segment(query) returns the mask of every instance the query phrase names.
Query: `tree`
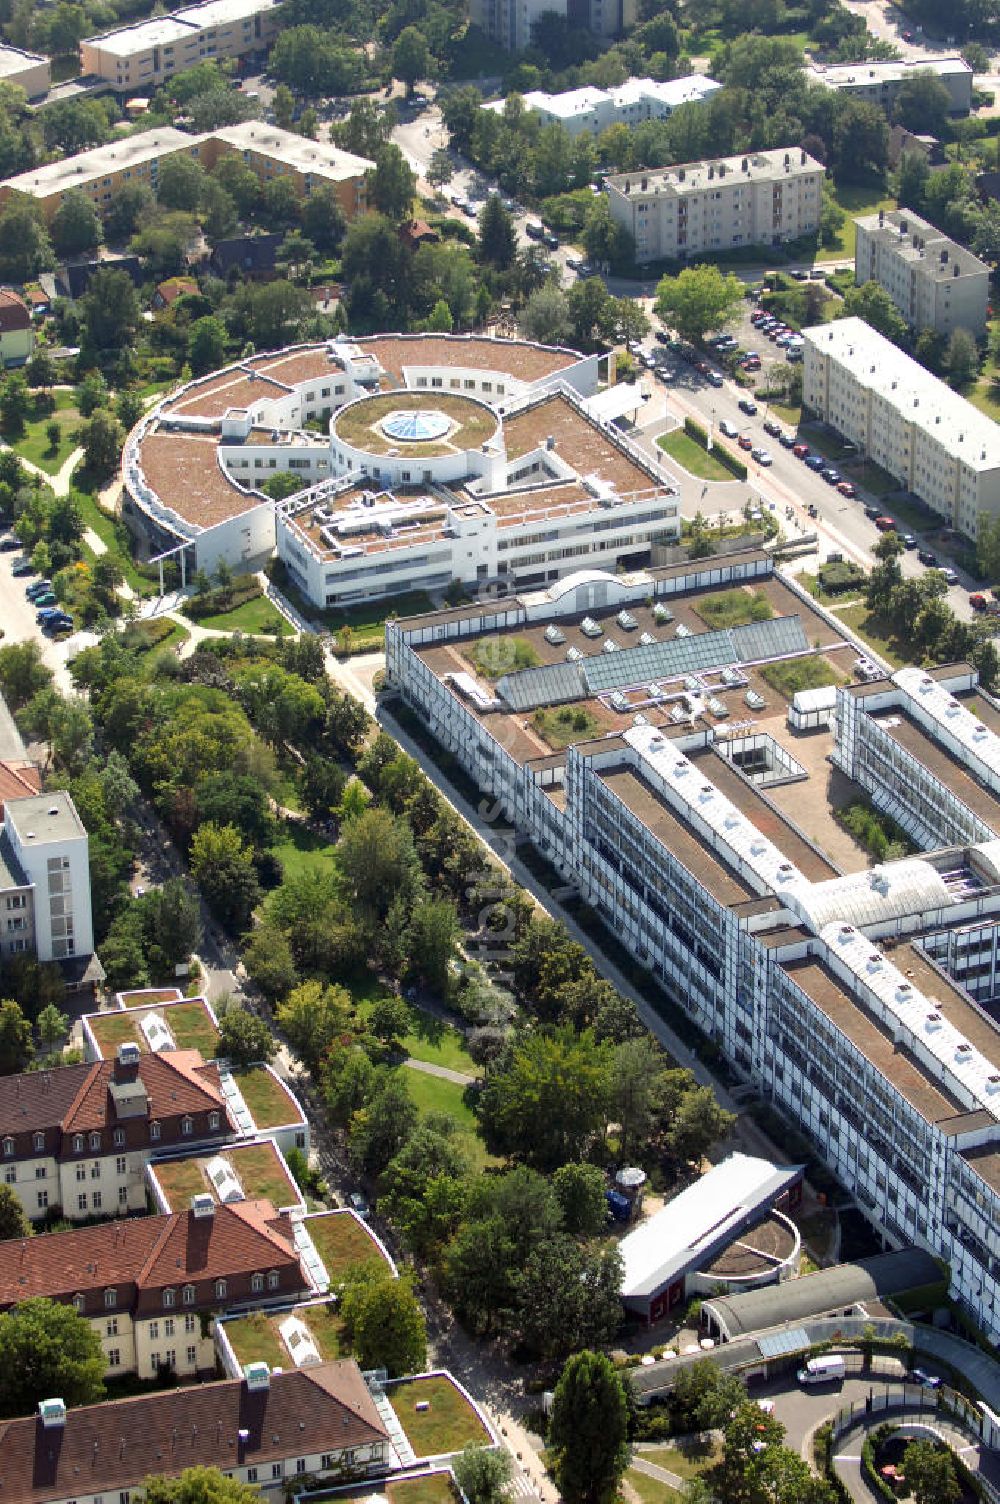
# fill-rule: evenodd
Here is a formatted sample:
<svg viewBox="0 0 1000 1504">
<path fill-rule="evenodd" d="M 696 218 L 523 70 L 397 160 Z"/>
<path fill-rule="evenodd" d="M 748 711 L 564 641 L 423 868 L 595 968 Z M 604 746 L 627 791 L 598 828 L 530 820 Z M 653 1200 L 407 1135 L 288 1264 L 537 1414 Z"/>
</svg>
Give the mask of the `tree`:
<svg viewBox="0 0 1000 1504">
<path fill-rule="evenodd" d="M 480 261 L 501 271 L 507 270 L 513 263 L 517 248 L 517 239 L 513 218 L 505 207 L 499 194 L 491 193 L 486 199 L 479 213 L 478 220 L 479 241 L 478 254 Z"/>
<path fill-rule="evenodd" d="M 125 438 L 125 431 L 115 415 L 105 409 L 99 409 L 80 431 L 86 467 L 93 476 L 102 477 L 110 476 L 117 465 Z"/>
<path fill-rule="evenodd" d="M 598 1166 L 584 1163 L 567 1163 L 558 1168 L 552 1178 L 552 1183 L 562 1211 L 564 1229 L 571 1235 L 586 1238 L 595 1237 L 606 1228 L 609 1217 L 608 1207 L 605 1195 L 605 1175 Z"/>
<path fill-rule="evenodd" d="M 663 278 L 658 285 L 654 310 L 658 317 L 671 326 L 684 338 L 700 342 L 709 331 L 721 329 L 737 315 L 743 300 L 743 285 L 735 275 L 722 273 L 715 265 L 699 264 L 683 270 L 676 276 Z"/>
<path fill-rule="evenodd" d="M 668 1133 L 668 1145 L 675 1158 L 684 1163 L 698 1163 L 710 1146 L 727 1135 L 735 1122 L 735 1117 L 720 1106 L 710 1087 L 695 1087 L 683 1096 L 675 1114 Z"/>
<path fill-rule="evenodd" d="M 519 1346 L 548 1361 L 558 1361 L 584 1348 L 602 1349 L 612 1342 L 622 1322 L 621 1293 L 624 1266 L 617 1248 L 584 1247 L 564 1233 L 539 1243 L 513 1276 L 515 1304 L 512 1316 L 512 1334 Z"/>
<path fill-rule="evenodd" d="M 457 1456 L 452 1458 L 452 1469 L 462 1494 L 469 1504 L 508 1504 L 512 1479 L 512 1467 L 510 1455 L 505 1449 L 469 1445 Z"/>
<path fill-rule="evenodd" d="M 439 189 L 443 187 L 454 177 L 455 169 L 450 153 L 446 147 L 437 147 L 433 152 L 425 174 L 428 182 L 435 188 Z"/>
<path fill-rule="evenodd" d="M 178 965 L 186 963 L 201 943 L 202 931 L 200 908 L 197 898 L 178 876 L 167 880 L 162 887 L 145 895 L 145 926 L 150 944 L 150 957 L 157 970 L 166 969 L 172 970 Z"/>
<path fill-rule="evenodd" d="M 315 188 L 302 205 L 301 214 L 302 233 L 311 240 L 318 250 L 329 253 L 337 250 L 343 239 L 346 228 L 346 220 L 338 199 L 329 187 Z"/>
<path fill-rule="evenodd" d="M 959 327 L 952 331 L 945 353 L 944 362 L 950 384 L 958 389 L 970 384 L 979 373 L 979 353 L 975 338 L 967 329 Z"/>
<path fill-rule="evenodd" d="M 925 190 L 930 174 L 930 168 L 926 155 L 921 151 L 902 152 L 895 177 L 895 189 L 900 208 L 909 208 L 920 213 L 924 205 Z"/>
<path fill-rule="evenodd" d="M 412 216 L 416 179 L 399 147 L 390 142 L 380 147 L 375 159 L 375 167 L 367 173 L 366 178 L 369 200 L 373 208 L 397 225 Z"/>
<path fill-rule="evenodd" d="M 388 1268 L 380 1264 L 367 1264 L 352 1272 L 342 1292 L 339 1308 L 356 1362 L 364 1369 L 386 1368 L 390 1377 L 420 1372 L 426 1365 L 426 1325 L 423 1313 L 408 1276 L 393 1277 Z"/>
<path fill-rule="evenodd" d="M 186 1469 L 175 1477 L 159 1474 L 148 1477 L 142 1485 L 143 1504 L 260 1504 L 260 1492 L 257 1485 L 241 1482 L 211 1467 L 194 1467 Z"/>
<path fill-rule="evenodd" d="M 276 1021 L 287 1037 L 292 1047 L 311 1071 L 315 1071 L 335 1038 L 349 1030 L 352 1013 L 350 994 L 342 987 L 322 984 L 319 980 L 309 980 L 295 987 L 277 1010 Z"/>
<path fill-rule="evenodd" d="M 245 284 L 239 288 L 233 300 L 232 309 L 235 331 L 251 341 L 260 350 L 276 349 L 292 340 L 299 325 L 310 311 L 312 306 L 307 292 L 284 279 L 278 279 L 263 285 Z"/>
<path fill-rule="evenodd" d="M 125 184 L 118 187 L 111 202 L 104 211 L 104 235 L 108 244 L 114 246 L 123 245 L 135 233 L 140 222 L 151 208 L 154 202 L 152 192 L 145 184 Z"/>
<path fill-rule="evenodd" d="M 551 283 L 541 287 L 531 294 L 521 312 L 518 321 L 520 332 L 527 339 L 548 345 L 561 345 L 569 336 L 571 328 L 568 303 L 565 295 L 556 283 Z"/>
<path fill-rule="evenodd" d="M 360 700 L 349 693 L 334 690 L 328 706 L 325 730 L 326 738 L 337 751 L 353 756 L 367 735 L 371 726 L 371 718 Z"/>
<path fill-rule="evenodd" d="M 238 1066 L 248 1066 L 269 1061 L 274 1054 L 276 1043 L 266 1021 L 241 1006 L 230 1003 L 219 1022 L 220 1037 L 216 1047 L 216 1055 Z"/>
<path fill-rule="evenodd" d="M 8 999 L 0 1001 L 0 1075 L 16 1074 L 25 1070 L 34 1053 L 31 1024 L 25 1017 L 17 1002 Z"/>
<path fill-rule="evenodd" d="M 908 328 L 905 320 L 888 293 L 877 282 L 869 281 L 861 286 L 848 288 L 837 316 L 841 317 L 858 316 L 889 339 L 900 346 L 908 340 Z"/>
<path fill-rule="evenodd" d="M 299 977 L 290 943 L 285 935 L 267 923 L 255 927 L 245 944 L 243 960 L 248 974 L 264 995 L 272 1002 L 290 992 L 297 984 Z"/>
<path fill-rule="evenodd" d="M 51 1055 L 59 1043 L 66 1037 L 69 1029 L 69 1016 L 63 1013 L 53 1004 L 49 1003 L 41 1010 L 36 1021 L 39 1035 L 47 1054 Z"/>
<path fill-rule="evenodd" d="M 11 643 L 0 646 L 0 690 L 10 710 L 16 713 L 42 689 L 51 683 L 52 673 L 42 659 L 40 646 L 35 640 L 18 643 Z"/>
<path fill-rule="evenodd" d="M 389 1046 L 397 1046 L 399 1041 L 411 1030 L 412 1020 L 409 1008 L 405 1000 L 394 994 L 389 993 L 381 996 L 376 1000 L 368 1016 L 368 1026 L 374 1036 Z"/>
<path fill-rule="evenodd" d="M 77 304 L 82 314 L 86 339 L 97 350 L 121 349 L 128 345 L 131 336 L 138 327 L 140 316 L 139 304 L 131 278 L 125 272 L 112 268 L 100 268 L 91 279 L 87 292 Z"/>
<path fill-rule="evenodd" d="M 0 1318 L 0 1415 L 8 1417 L 33 1413 L 41 1399 L 59 1396 L 71 1407 L 95 1402 L 103 1398 L 106 1361 L 97 1330 L 74 1306 L 36 1297 L 22 1302 Z"/>
<path fill-rule="evenodd" d="M 275 118 L 275 122 L 280 128 L 288 130 L 292 127 L 294 112 L 294 97 L 291 91 L 285 83 L 280 83 L 275 90 L 272 101 L 272 107 Z"/>
<path fill-rule="evenodd" d="M 416 83 L 428 77 L 431 59 L 427 43 L 422 32 L 415 26 L 406 26 L 397 37 L 393 50 L 392 59 L 393 76 L 406 84 L 407 97 L 411 97 Z"/>
<path fill-rule="evenodd" d="M 50 420 L 45 426 L 45 431 L 49 455 L 55 455 L 58 451 L 62 436 L 62 426 L 57 420 Z"/>
<path fill-rule="evenodd" d="M 940 137 L 946 133 L 951 106 L 949 91 L 938 76 L 929 70 L 919 69 L 904 78 L 896 94 L 893 109 L 893 121 L 912 131 L 927 133 Z"/>
<path fill-rule="evenodd" d="M 98 246 L 103 238 L 101 221 L 95 208 L 89 199 L 79 190 L 71 190 L 65 193 L 51 221 L 50 231 L 53 247 L 60 255 L 70 257 L 78 256 Z"/>
<path fill-rule="evenodd" d="M 913 1440 L 907 1445 L 904 1452 L 902 1466 L 912 1496 L 917 1504 L 956 1504 L 963 1495 L 948 1447 L 926 1440 Z"/>
<path fill-rule="evenodd" d="M 227 335 L 225 325 L 215 316 L 209 315 L 195 320 L 188 331 L 187 356 L 193 375 L 202 375 L 222 365 L 224 361 Z"/>
<path fill-rule="evenodd" d="M 0 278 L 20 284 L 28 281 L 54 265 L 54 257 L 50 240 L 38 207 L 33 201 L 15 197 L 9 201 L 0 214 Z"/>
<path fill-rule="evenodd" d="M 157 278 L 166 278 L 184 271 L 187 248 L 198 237 L 198 225 L 195 216 L 185 211 L 172 211 L 157 205 L 155 212 L 145 215 L 129 247 L 144 259 L 151 275 Z"/>
<path fill-rule="evenodd" d="M 206 238 L 213 242 L 230 235 L 236 230 L 239 219 L 235 200 L 216 178 L 206 174 L 201 189 L 198 205 L 198 212 Z"/>
<path fill-rule="evenodd" d="M 412 971 L 442 1000 L 447 994 L 449 987 L 449 967 L 460 932 L 458 917 L 453 904 L 446 898 L 432 898 L 419 903 L 413 908 L 409 928 L 409 958 Z"/>
<path fill-rule="evenodd" d="M 547 1443 L 553 1456 L 553 1475 L 565 1504 L 612 1504 L 628 1460 L 628 1409 L 623 1383 L 606 1356 L 585 1350 L 568 1359 L 554 1392 Z"/>
<path fill-rule="evenodd" d="M 17 370 L 7 374 L 0 386 L 0 427 L 6 437 L 19 437 L 24 431 L 25 424 L 31 410 L 31 404 L 24 375 Z"/>
<path fill-rule="evenodd" d="M 12 1187 L 5 1183 L 0 1185 L 0 1241 L 18 1238 L 25 1238 L 31 1235 L 32 1230 L 20 1200 Z"/>
<path fill-rule="evenodd" d="M 133 428 L 142 416 L 144 409 L 143 400 L 139 392 L 128 388 L 119 391 L 115 399 L 114 410 L 116 416 L 127 433 Z"/>
<path fill-rule="evenodd" d="M 979 517 L 977 525 L 976 544 L 977 563 L 979 572 L 989 580 L 1000 583 L 1000 514 Z"/>
<path fill-rule="evenodd" d="M 584 218 L 582 237 L 587 257 L 594 265 L 613 271 L 621 270 L 634 260 L 635 247 L 631 235 L 612 215 L 607 197 L 601 193 L 587 208 Z"/>
<path fill-rule="evenodd" d="M 485 1139 L 493 1152 L 506 1154 L 547 1172 L 584 1155 L 604 1124 L 610 1084 L 611 1046 L 597 1044 L 590 1029 L 577 1034 L 570 1026 L 535 1032 L 523 1032 L 514 1037 L 504 1069 L 493 1072 L 479 1099 L 479 1114 Z"/>
<path fill-rule="evenodd" d="M 339 867 L 361 914 L 365 919 L 377 921 L 386 914 L 395 896 L 411 906 L 423 888 L 423 880 L 410 826 L 404 821 L 393 817 L 386 809 L 369 809 L 347 824 L 342 831 L 336 848 Z"/>
<path fill-rule="evenodd" d="M 202 824 L 193 836 L 190 860 L 191 871 L 207 902 L 223 924 L 235 931 L 244 929 L 260 897 L 260 890 L 254 866 L 252 851 L 245 847 L 238 831 L 232 825 L 219 826 L 210 821 Z"/>
<path fill-rule="evenodd" d="M 352 1114 L 349 1125 L 349 1152 L 352 1165 L 360 1172 L 376 1177 L 382 1174 L 404 1145 L 416 1126 L 419 1112 L 409 1095 L 403 1073 L 384 1069 L 377 1070 L 372 1080 L 370 1094 L 366 1103 Z"/>
<path fill-rule="evenodd" d="M 25 365 L 24 372 L 27 383 L 32 388 L 48 388 L 55 384 L 57 377 L 56 364 L 46 349 L 40 347 L 35 349 Z"/>
</svg>

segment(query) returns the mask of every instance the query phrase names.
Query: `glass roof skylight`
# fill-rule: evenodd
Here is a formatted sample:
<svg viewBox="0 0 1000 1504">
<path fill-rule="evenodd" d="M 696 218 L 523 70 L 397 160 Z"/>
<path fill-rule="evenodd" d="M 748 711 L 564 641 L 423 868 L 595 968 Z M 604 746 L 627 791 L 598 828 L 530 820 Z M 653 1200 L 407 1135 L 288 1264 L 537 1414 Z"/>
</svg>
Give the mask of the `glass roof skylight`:
<svg viewBox="0 0 1000 1504">
<path fill-rule="evenodd" d="M 441 411 L 419 409 L 392 412 L 383 420 L 381 427 L 385 435 L 396 440 L 406 442 L 420 442 L 436 440 L 444 436 L 451 426 L 450 419 Z"/>
</svg>

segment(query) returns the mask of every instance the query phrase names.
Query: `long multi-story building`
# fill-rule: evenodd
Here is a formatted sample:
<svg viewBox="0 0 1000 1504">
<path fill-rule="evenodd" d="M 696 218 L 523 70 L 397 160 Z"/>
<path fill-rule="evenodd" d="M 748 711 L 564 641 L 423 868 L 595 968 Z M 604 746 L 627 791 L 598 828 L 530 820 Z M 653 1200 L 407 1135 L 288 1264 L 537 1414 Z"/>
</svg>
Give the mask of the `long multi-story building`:
<svg viewBox="0 0 1000 1504">
<path fill-rule="evenodd" d="M 773 246 L 814 233 L 818 230 L 824 175 L 823 165 L 797 146 L 611 176 L 605 185 L 613 218 L 629 232 L 636 245 L 636 261 L 682 260 L 719 251 L 752 246 Z"/>
<path fill-rule="evenodd" d="M 28 52 L 8 44 L 1 44 L 0 49 L 0 82 L 15 85 L 23 89 L 29 100 L 40 98 L 48 92 L 51 82 L 50 61 L 48 57 Z"/>
<path fill-rule="evenodd" d="M 354 1361 L 338 1361 L 270 1373 L 266 1364 L 250 1364 L 245 1377 L 166 1390 L 70 1409 L 59 1397 L 41 1401 L 37 1415 L 4 1421 L 3 1431 L 4 1491 L 11 1504 L 140 1504 L 150 1475 L 175 1477 L 188 1468 L 219 1468 L 240 1482 L 258 1487 L 266 1499 L 281 1499 L 307 1476 L 333 1482 L 386 1473 L 394 1455 L 385 1425 L 361 1373 Z"/>
<path fill-rule="evenodd" d="M 66 966 L 90 957 L 94 951 L 89 863 L 89 838 L 69 794 L 65 790 L 4 799 L 0 842 L 0 956 L 27 954 L 43 962 L 57 961 Z"/>
<path fill-rule="evenodd" d="M 978 338 L 985 334 L 989 296 L 990 267 L 910 210 L 880 210 L 876 213 L 856 220 L 855 284 L 860 286 L 872 280 L 883 287 L 911 328 L 947 335 L 962 327 Z"/>
<path fill-rule="evenodd" d="M 993 421 L 860 318 L 850 317 L 804 330 L 803 403 L 957 529 L 974 540 L 981 518 L 994 516 L 1000 508 L 1000 431 Z"/>
<path fill-rule="evenodd" d="M 264 53 L 278 32 L 278 0 L 207 0 L 201 4 L 193 5 L 82 40 L 79 47 L 81 72 L 106 80 L 119 94 L 147 93 L 175 74 L 206 60 L 241 59 Z"/>
<path fill-rule="evenodd" d="M 255 1307 L 315 1293 L 295 1246 L 295 1230 L 291 1217 L 262 1200 L 216 1205 L 211 1195 L 199 1195 L 184 1212 L 118 1220 L 0 1243 L 0 1311 L 36 1296 L 73 1306 L 99 1335 L 110 1378 L 133 1373 L 146 1380 L 166 1369 L 182 1377 L 214 1372 L 216 1360 L 212 1319 L 220 1310 Z"/>
<path fill-rule="evenodd" d="M 890 115 L 903 82 L 915 75 L 930 73 L 938 79 L 948 91 L 951 114 L 966 115 L 970 112 L 972 103 L 973 71 L 963 57 L 955 55 L 835 64 L 811 64 L 806 70 L 806 78 L 815 85 L 850 94 L 881 107 Z"/>
<path fill-rule="evenodd" d="M 471 0 L 471 20 L 494 42 L 509 51 L 520 51 L 532 45 L 534 27 L 542 16 L 553 13 L 567 20 L 574 26 L 588 30 L 601 37 L 613 38 L 621 35 L 635 25 L 638 15 L 638 0 Z"/>
<path fill-rule="evenodd" d="M 630 78 L 623 84 L 607 89 L 589 86 L 554 94 L 540 90 L 530 91 L 523 96 L 524 107 L 537 113 L 545 124 L 559 123 L 574 137 L 587 132 L 597 134 L 614 124 L 637 125 L 646 120 L 667 118 L 683 103 L 702 103 L 720 91 L 722 84 L 699 73 L 663 82 L 645 78 Z M 502 115 L 506 107 L 506 98 L 484 103 L 483 109 Z"/>
<path fill-rule="evenodd" d="M 569 350 L 475 336 L 385 335 L 295 348 L 247 360 L 180 389 L 152 410 L 129 436 L 123 456 L 127 522 L 159 551 L 179 553 L 183 567 L 213 570 L 221 557 L 237 568 L 277 550 L 302 594 L 321 608 L 409 590 L 443 588 L 455 579 L 473 586 L 543 583 L 575 569 L 589 556 L 617 566 L 649 562 L 654 549 L 677 538 L 680 526 L 677 482 L 590 405 L 597 392 L 598 361 Z M 279 471 L 300 477 L 302 491 L 275 506 L 262 488 Z M 325 435 L 305 426 L 317 419 L 327 427 Z"/>
<path fill-rule="evenodd" d="M 1000 931 L 1000 708 L 977 691 L 975 673 L 961 664 L 923 675 L 908 670 L 863 688 L 846 683 L 857 649 L 796 590 L 775 578 L 768 555 L 750 552 L 617 577 L 593 569 L 534 593 L 386 624 L 389 682 L 520 833 L 525 832 L 684 1013 L 718 1045 L 737 1071 L 810 1136 L 818 1152 L 890 1245 L 916 1244 L 949 1263 L 952 1295 L 993 1341 L 1000 1336 L 1000 1028 L 982 1004 L 996 1002 L 994 945 Z M 910 830 L 916 854 L 874 865 L 838 822 L 827 793 L 829 759 Z M 813 656 L 839 684 L 834 727 L 790 735 L 791 707 L 783 694 L 797 663 Z M 748 625 L 711 629 L 722 589 Z M 485 678 L 483 663 L 509 667 Z M 562 747 L 569 726 L 579 739 Z"/>
<path fill-rule="evenodd" d="M 17 195 L 25 195 L 39 206 L 47 220 L 51 220 L 69 190 L 83 193 L 100 213 L 106 211 L 119 191 L 126 186 L 143 185 L 156 194 L 161 163 L 178 155 L 187 155 L 209 169 L 224 155 L 237 155 L 264 183 L 281 176 L 290 179 L 300 197 L 308 197 L 316 188 L 330 187 L 335 194 L 348 221 L 366 210 L 365 174 L 375 164 L 325 142 L 315 142 L 289 131 L 252 121 L 193 136 L 170 126 L 115 140 L 104 145 L 27 170 L 0 183 L 0 205 Z"/>
</svg>

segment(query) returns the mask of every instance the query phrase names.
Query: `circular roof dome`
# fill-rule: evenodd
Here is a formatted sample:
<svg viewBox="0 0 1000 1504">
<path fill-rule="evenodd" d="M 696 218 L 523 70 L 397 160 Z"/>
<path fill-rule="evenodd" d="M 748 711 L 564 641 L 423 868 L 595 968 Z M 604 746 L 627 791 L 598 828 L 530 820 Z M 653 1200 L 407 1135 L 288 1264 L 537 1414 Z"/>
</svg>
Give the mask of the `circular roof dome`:
<svg viewBox="0 0 1000 1504">
<path fill-rule="evenodd" d="M 451 426 L 451 421 L 445 413 L 431 409 L 414 409 L 391 412 L 380 424 L 383 433 L 390 438 L 404 442 L 426 442 L 442 438 Z"/>
</svg>

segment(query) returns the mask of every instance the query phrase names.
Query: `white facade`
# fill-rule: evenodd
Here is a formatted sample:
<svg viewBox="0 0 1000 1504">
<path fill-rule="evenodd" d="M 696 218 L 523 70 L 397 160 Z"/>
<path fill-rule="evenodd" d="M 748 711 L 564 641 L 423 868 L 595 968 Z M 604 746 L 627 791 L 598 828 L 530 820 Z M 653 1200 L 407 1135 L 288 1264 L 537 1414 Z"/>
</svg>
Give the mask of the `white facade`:
<svg viewBox="0 0 1000 1504">
<path fill-rule="evenodd" d="M 849 93 L 881 107 L 890 115 L 902 82 L 916 74 L 930 72 L 948 89 L 951 114 L 968 114 L 972 104 L 973 71 L 961 56 L 938 56 L 886 61 L 821 65 L 812 63 L 806 70 L 806 77 L 815 85 Z"/>
<path fill-rule="evenodd" d="M 534 26 L 544 14 L 553 13 L 568 20 L 571 24 L 591 31 L 596 35 L 610 39 L 622 35 L 636 23 L 638 12 L 637 0 L 471 0 L 471 23 L 480 27 L 492 41 L 510 51 L 520 51 L 532 45 Z"/>
<path fill-rule="evenodd" d="M 0 47 L 0 82 L 15 85 L 23 89 L 28 99 L 39 98 L 47 93 L 51 82 L 49 57 L 31 53 L 3 43 Z"/>
<path fill-rule="evenodd" d="M 980 518 L 1000 511 L 1000 431 L 994 422 L 861 319 L 852 317 L 804 330 L 803 403 L 964 534 L 975 539 Z"/>
<path fill-rule="evenodd" d="M 721 84 L 700 74 L 695 74 L 661 83 L 647 78 L 630 78 L 624 84 L 607 90 L 591 86 L 556 94 L 538 90 L 528 92 L 522 97 L 525 107 L 538 113 L 545 124 L 560 123 L 574 137 L 587 132 L 597 134 L 614 124 L 637 125 L 647 119 L 666 119 L 683 103 L 702 103 L 723 88 Z M 484 109 L 503 115 L 507 100 L 501 98 L 483 105 Z"/>
<path fill-rule="evenodd" d="M 683 259 L 741 247 L 774 245 L 817 233 L 825 168 L 797 146 L 610 177 L 605 184 L 612 215 L 635 240 L 637 262 Z"/>
<path fill-rule="evenodd" d="M 929 329 L 942 336 L 962 327 L 980 339 L 986 331 L 990 270 L 986 264 L 910 210 L 883 211 L 856 220 L 855 284 L 860 286 L 871 280 L 878 283 L 889 295 L 912 329 Z"/>
<path fill-rule="evenodd" d="M 32 900 L 34 953 L 41 962 L 56 961 L 94 953 L 89 866 L 89 839 L 68 792 L 58 791 L 5 802 L 3 836 L 31 890 Z"/>
</svg>

